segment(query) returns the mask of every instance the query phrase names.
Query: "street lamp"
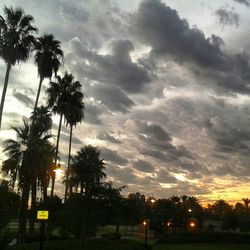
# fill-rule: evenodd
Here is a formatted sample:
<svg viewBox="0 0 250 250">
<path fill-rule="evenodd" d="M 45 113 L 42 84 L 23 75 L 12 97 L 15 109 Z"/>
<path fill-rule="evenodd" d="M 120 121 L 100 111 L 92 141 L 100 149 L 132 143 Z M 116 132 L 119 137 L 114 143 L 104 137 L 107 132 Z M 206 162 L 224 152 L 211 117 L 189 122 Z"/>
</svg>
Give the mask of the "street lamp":
<svg viewBox="0 0 250 250">
<path fill-rule="evenodd" d="M 148 194 L 145 201 L 145 220 L 143 224 L 144 224 L 145 228 L 145 236 L 144 240 L 145 248 L 146 250 L 148 246 L 147 244 L 148 232 L 148 227 L 149 221 L 148 216 L 149 210 L 149 206 L 154 204 L 156 201 L 156 199 L 152 197 L 154 196 L 152 194 Z"/>
</svg>

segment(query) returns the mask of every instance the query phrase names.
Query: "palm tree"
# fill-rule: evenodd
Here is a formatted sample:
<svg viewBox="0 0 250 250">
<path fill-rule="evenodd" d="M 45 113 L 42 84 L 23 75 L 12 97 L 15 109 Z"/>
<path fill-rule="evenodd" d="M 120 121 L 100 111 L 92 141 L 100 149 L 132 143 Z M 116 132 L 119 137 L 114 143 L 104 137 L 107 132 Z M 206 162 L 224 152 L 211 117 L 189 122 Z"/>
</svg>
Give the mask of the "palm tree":
<svg viewBox="0 0 250 250">
<path fill-rule="evenodd" d="M 62 121 L 65 109 L 67 105 L 67 98 L 68 90 L 72 81 L 73 77 L 72 75 L 66 72 L 63 78 L 62 79 L 59 75 L 55 77 L 57 81 L 50 81 L 49 85 L 50 85 L 48 89 L 46 91 L 48 97 L 47 104 L 49 108 L 51 108 L 53 113 L 55 114 L 59 114 L 60 116 L 59 124 L 58 129 L 56 146 L 55 157 L 55 167 L 57 164 L 59 146 L 60 136 Z M 53 171 L 52 178 L 51 196 L 53 196 L 54 192 L 55 175 Z"/>
<path fill-rule="evenodd" d="M 226 212 L 231 211 L 232 208 L 225 200 L 221 199 L 219 200 L 217 200 L 212 206 L 213 212 L 214 210 L 215 215 L 220 216 L 224 215 Z"/>
<path fill-rule="evenodd" d="M 249 209 L 250 199 L 246 198 L 241 199 L 243 200 L 245 207 L 247 216 L 249 213 Z"/>
<path fill-rule="evenodd" d="M 95 185 L 100 183 L 100 180 L 106 176 L 105 171 L 104 173 L 105 168 L 104 164 L 103 159 L 100 158 L 100 151 L 99 151 L 94 147 L 90 145 L 86 146 L 85 146 L 78 151 L 76 155 L 72 157 L 72 163 L 70 167 L 70 172 L 71 174 L 70 179 L 72 178 L 79 184 L 81 191 L 80 190 L 81 197 L 84 193 L 86 197 L 89 193 L 90 193 L 91 187 L 96 186 Z M 66 176 L 67 178 L 67 174 L 66 172 Z"/>
<path fill-rule="evenodd" d="M 81 84 L 77 81 L 73 82 L 67 96 L 68 101 L 68 105 L 66 107 L 65 111 L 66 125 L 70 125 L 70 132 L 69 149 L 68 158 L 67 173 L 68 171 L 70 166 L 71 154 L 72 134 L 73 130 L 73 126 L 76 126 L 77 123 L 80 122 L 84 119 L 84 111 L 83 94 L 81 91 Z M 68 177 L 66 177 L 65 199 L 66 200 L 67 199 L 68 191 Z"/>
<path fill-rule="evenodd" d="M 14 9 L 11 7 L 9 8 L 5 6 L 4 11 L 5 18 L 0 15 L 0 56 L 5 62 L 7 66 L 6 71 L 0 107 L 0 129 L 1 127 L 2 117 L 5 98 L 7 90 L 8 83 L 10 71 L 12 67 L 18 63 L 27 61 L 29 57 L 30 52 L 33 47 L 35 39 L 31 33 L 37 32 L 37 28 L 31 25 L 34 20 L 31 15 L 25 15 L 23 9 L 19 8 Z"/>
<path fill-rule="evenodd" d="M 52 127 L 52 121 L 51 114 L 47 107 L 41 106 L 32 112 L 32 114 L 30 118 L 31 127 L 30 136 L 33 137 L 33 135 L 38 135 L 36 134 L 47 132 L 45 131 L 50 131 Z M 38 173 L 38 175 L 33 175 L 33 177 L 31 181 L 31 211 L 33 216 L 32 217 L 30 221 L 30 225 L 29 228 L 30 234 L 34 234 L 34 209 L 36 204 L 37 198 L 37 189 L 38 181 L 40 181 L 42 189 L 43 197 L 44 202 L 45 202 L 47 195 L 47 187 L 46 183 L 47 183 L 49 179 L 49 175 L 46 172 Z M 45 153 L 45 157 L 48 157 L 48 159 L 44 160 L 46 163 L 46 165 L 49 169 L 52 161 L 51 154 L 47 155 Z M 52 154 L 53 148 L 49 145 Z"/>
<path fill-rule="evenodd" d="M 48 109 L 48 107 L 42 106 L 35 109 L 32 113 L 30 119 L 32 123 L 33 129 L 40 131 L 47 131 L 51 130 L 52 126 L 52 122 L 51 113 Z"/>
<path fill-rule="evenodd" d="M 24 127 L 12 127 L 16 133 L 16 140 L 9 139 L 4 142 L 4 151 L 7 157 L 7 159 L 3 162 L 2 167 L 2 171 L 9 176 L 14 183 L 18 178 L 18 185 L 22 192 L 22 196 L 19 217 L 19 242 L 24 241 L 26 232 L 26 226 L 27 214 L 28 202 L 31 185 L 38 176 L 43 176 L 47 171 L 51 158 L 54 154 L 53 146 L 51 144 L 49 140 L 52 137 L 48 131 L 44 130 L 33 129 L 32 124 L 29 124 L 29 121 L 24 119 Z"/>
<path fill-rule="evenodd" d="M 42 83 L 45 78 L 51 78 L 53 74 L 53 72 L 56 76 L 58 70 L 61 65 L 61 61 L 63 60 L 63 51 L 61 50 L 60 41 L 54 39 L 54 36 L 51 34 L 47 34 L 37 39 L 35 46 L 36 53 L 35 56 L 35 64 L 37 65 L 38 69 L 38 74 L 40 78 L 40 80 L 36 98 L 34 110 L 37 108 L 39 98 L 41 89 Z"/>
<path fill-rule="evenodd" d="M 88 205 L 90 201 L 91 197 L 91 191 L 98 186 L 100 186 L 100 182 L 102 178 L 106 177 L 104 164 L 103 159 L 100 158 L 100 152 L 94 147 L 90 145 L 82 147 L 73 158 L 73 162 L 70 167 L 70 171 L 72 175 L 70 178 L 74 178 L 74 181 L 79 184 L 81 189 L 80 193 L 83 198 L 85 202 L 83 217 L 82 229 L 81 238 L 81 243 L 82 249 L 85 249 L 86 237 L 86 230 L 88 210 L 89 210 Z M 68 170 L 66 176 L 66 192 L 67 192 L 68 177 Z M 65 198 L 67 197 L 67 193 L 65 194 Z M 83 195 L 84 192 L 84 197 Z"/>
</svg>

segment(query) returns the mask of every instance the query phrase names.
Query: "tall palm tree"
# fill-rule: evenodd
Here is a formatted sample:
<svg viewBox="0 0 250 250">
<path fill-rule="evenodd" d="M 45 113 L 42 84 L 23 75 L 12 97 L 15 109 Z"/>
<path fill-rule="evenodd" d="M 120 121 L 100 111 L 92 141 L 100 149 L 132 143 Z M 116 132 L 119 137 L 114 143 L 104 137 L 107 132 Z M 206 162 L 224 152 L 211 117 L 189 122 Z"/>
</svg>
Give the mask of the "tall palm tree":
<svg viewBox="0 0 250 250">
<path fill-rule="evenodd" d="M 50 81 L 50 85 L 46 92 L 48 96 L 48 99 L 47 104 L 49 108 L 51 108 L 53 113 L 55 114 L 59 114 L 60 116 L 58 131 L 57 136 L 56 148 L 55 159 L 55 165 L 56 165 L 58 157 L 58 153 L 60 136 L 62 121 L 63 117 L 69 108 L 70 107 L 76 102 L 77 104 L 79 101 L 79 97 L 74 93 L 78 93 L 80 90 L 80 83 L 78 82 L 74 82 L 74 78 L 72 74 L 68 74 L 67 71 L 64 76 L 62 78 L 59 76 L 56 77 L 57 81 Z M 53 175 L 52 180 L 51 196 L 53 196 L 54 190 L 55 175 L 54 177 Z M 77 99 L 73 102 L 71 96 L 72 96 Z M 75 111 L 79 113 L 79 111 L 74 108 Z M 71 101 L 72 103 L 68 103 Z"/>
<path fill-rule="evenodd" d="M 83 217 L 82 229 L 81 238 L 81 245 L 82 249 L 85 249 L 86 237 L 86 230 L 88 210 L 88 204 L 91 198 L 91 192 L 95 187 L 99 186 L 101 179 L 105 177 L 106 175 L 104 171 L 105 169 L 103 159 L 100 158 L 100 152 L 94 147 L 90 145 L 82 147 L 73 158 L 73 162 L 70 167 L 70 171 L 72 175 L 71 178 L 74 178 L 76 182 L 80 185 L 81 190 L 80 193 L 82 198 L 83 196 L 85 203 Z M 67 192 L 68 176 L 68 170 L 66 176 L 66 190 Z M 65 193 L 65 200 L 67 196 L 67 193 Z M 83 195 L 84 192 L 84 197 Z"/>
<path fill-rule="evenodd" d="M 5 18 L 0 15 L 0 56 L 5 62 L 7 66 L 6 71 L 0 107 L 0 129 L 1 127 L 3 110 L 5 98 L 7 90 L 8 83 L 10 71 L 12 67 L 18 63 L 27 61 L 29 57 L 30 52 L 33 47 L 35 39 L 32 34 L 38 30 L 30 24 L 34 21 L 32 15 L 25 15 L 23 9 L 19 8 L 14 9 L 11 7 L 9 8 L 5 6 L 4 9 L 4 14 Z"/>
<path fill-rule="evenodd" d="M 35 64 L 37 65 L 38 69 L 38 74 L 40 78 L 40 80 L 36 98 L 34 110 L 37 108 L 39 98 L 41 90 L 42 83 L 45 78 L 51 78 L 53 74 L 57 75 L 57 73 L 63 59 L 63 52 L 61 49 L 61 42 L 57 40 L 55 40 L 53 35 L 51 34 L 47 34 L 37 39 L 35 46 Z"/>
<path fill-rule="evenodd" d="M 30 135 L 32 137 L 37 134 L 47 132 L 45 131 L 50 131 L 52 127 L 52 121 L 51 114 L 47 107 L 41 106 L 32 112 L 30 119 L 31 128 Z M 32 176 L 31 183 L 31 211 L 33 216 L 31 217 L 30 224 L 29 228 L 30 234 L 34 234 L 34 211 L 37 199 L 37 190 L 38 182 L 42 183 L 41 187 L 43 195 L 43 199 L 45 202 L 47 195 L 47 188 L 45 183 L 49 180 L 49 176 L 47 172 L 45 171 L 41 171 L 43 172 L 37 172 L 37 174 Z M 51 154 L 47 155 L 47 154 L 43 155 L 49 159 L 44 159 L 44 162 L 46 162 L 46 167 L 50 168 L 52 160 L 51 156 L 53 155 Z M 52 154 L 53 148 L 49 145 Z"/>
<path fill-rule="evenodd" d="M 69 148 L 68 157 L 67 172 L 68 172 L 70 165 L 71 155 L 72 135 L 73 130 L 73 126 L 77 126 L 75 125 L 80 122 L 84 119 L 84 111 L 83 94 L 81 91 L 81 86 L 80 82 L 76 81 L 77 82 L 73 82 L 67 96 L 68 101 L 68 105 L 66 107 L 65 111 L 66 125 L 70 125 L 70 133 Z M 68 177 L 66 177 L 65 199 L 66 200 L 67 199 L 68 191 Z"/>
<path fill-rule="evenodd" d="M 49 132 L 45 130 L 31 129 L 32 123 L 30 125 L 27 119 L 23 121 L 24 123 L 24 127 L 12 127 L 16 133 L 16 140 L 9 139 L 4 142 L 4 151 L 7 157 L 7 159 L 3 162 L 2 167 L 2 171 L 6 174 L 11 178 L 12 178 L 12 182 L 18 181 L 19 188 L 21 189 L 22 195 L 19 217 L 19 240 L 20 242 L 24 241 L 26 232 L 26 228 L 27 212 L 29 195 L 32 183 L 34 179 L 38 176 L 42 176 L 47 170 L 51 157 L 54 153 L 53 148 L 49 140 L 51 136 Z"/>
<path fill-rule="evenodd" d="M 80 192 L 82 196 L 84 193 L 86 197 L 89 193 L 92 187 L 99 183 L 102 178 L 106 177 L 106 175 L 104 171 L 105 169 L 105 165 L 103 161 L 104 160 L 100 158 L 100 151 L 99 151 L 94 147 L 90 145 L 86 146 L 85 146 L 78 151 L 76 155 L 72 157 L 72 163 L 70 167 L 70 172 L 71 174 L 70 178 L 74 178 L 76 183 L 77 182 L 80 186 L 81 190 Z M 67 173 L 66 176 L 67 178 Z"/>
</svg>

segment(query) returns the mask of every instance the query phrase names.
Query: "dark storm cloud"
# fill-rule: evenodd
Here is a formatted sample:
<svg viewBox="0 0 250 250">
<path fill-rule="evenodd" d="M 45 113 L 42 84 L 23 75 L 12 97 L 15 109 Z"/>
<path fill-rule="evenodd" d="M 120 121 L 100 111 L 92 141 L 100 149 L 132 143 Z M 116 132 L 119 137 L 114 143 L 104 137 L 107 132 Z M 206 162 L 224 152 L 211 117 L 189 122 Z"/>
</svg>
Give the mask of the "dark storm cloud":
<svg viewBox="0 0 250 250">
<path fill-rule="evenodd" d="M 158 59 L 160 58 L 168 60 L 172 59 L 180 64 L 185 64 L 190 69 L 203 85 L 206 84 L 212 87 L 213 91 L 235 92 L 242 93 L 250 93 L 249 81 L 250 79 L 250 69 L 249 56 L 245 53 L 231 54 L 225 51 L 221 48 L 224 43 L 222 39 L 216 35 L 206 38 L 203 32 L 195 27 L 191 28 L 186 20 L 180 18 L 176 10 L 171 9 L 159 0 L 146 0 L 140 3 L 138 11 L 134 16 L 132 20 L 131 28 L 139 39 L 148 45 L 152 47 L 151 54 Z M 214 87 L 215 83 L 218 89 Z"/>
<path fill-rule="evenodd" d="M 134 18 L 135 33 L 146 43 L 152 45 L 152 52 L 160 56 L 170 55 L 180 62 L 190 61 L 194 61 L 199 64 L 208 67 L 213 67 L 222 63 L 222 54 L 219 47 L 214 38 L 206 39 L 206 38 L 203 32 L 196 28 L 190 28 L 188 22 L 184 19 L 180 19 L 177 11 L 170 8 L 160 1 L 158 0 L 145 0 L 140 3 L 138 11 Z"/>
<path fill-rule="evenodd" d="M 217 143 L 217 147 L 221 150 L 219 151 L 227 153 L 234 152 L 239 152 L 244 153 L 248 152 L 249 148 L 250 138 L 250 130 L 242 130 L 236 127 L 232 127 L 226 122 L 222 120 L 218 117 L 212 117 L 208 122 L 208 127 L 210 134 L 214 139 Z"/>
<path fill-rule="evenodd" d="M 113 150 L 106 148 L 102 147 L 101 149 L 100 147 L 100 151 L 102 156 L 105 161 L 109 161 L 115 163 L 119 165 L 123 165 L 122 166 L 127 164 L 128 162 L 128 160 L 122 157 L 117 150 Z"/>
<path fill-rule="evenodd" d="M 89 49 L 83 47 L 79 40 L 73 39 L 71 42 L 73 49 L 77 55 L 84 59 L 88 60 L 88 62 L 81 65 L 81 69 L 84 76 L 91 80 L 97 81 L 103 83 L 110 84 L 119 87 L 124 90 L 130 93 L 137 93 L 142 91 L 145 85 L 151 81 L 151 77 L 148 72 L 143 66 L 136 62 L 132 62 L 130 55 L 130 53 L 134 50 L 134 46 L 131 40 L 125 39 L 114 39 L 110 41 L 109 46 L 110 50 L 110 54 L 105 55 L 101 55 L 89 50 Z"/>
<path fill-rule="evenodd" d="M 123 113 L 124 113 L 128 112 L 129 108 L 134 105 L 133 101 L 121 90 L 120 89 L 115 87 L 98 84 L 95 85 L 88 89 L 87 95 L 90 97 L 94 97 L 97 101 L 100 101 L 110 109 L 110 110 L 115 111 L 119 111 Z"/>
<path fill-rule="evenodd" d="M 75 136 L 74 137 L 74 133 L 73 131 L 72 142 L 74 144 L 82 145 L 83 143 L 80 139 Z M 60 137 L 63 141 L 66 141 L 66 143 L 69 142 L 70 138 L 70 136 L 71 135 L 62 133 L 61 132 Z"/>
<path fill-rule="evenodd" d="M 233 166 L 228 165 L 224 165 L 222 166 L 217 166 L 214 170 L 214 174 L 218 175 L 219 176 L 231 175 L 235 175 L 237 171 L 237 169 L 232 167 Z"/>
<path fill-rule="evenodd" d="M 250 0 L 235 0 L 233 1 L 237 2 L 241 4 L 244 4 L 245 6 L 250 7 Z"/>
<path fill-rule="evenodd" d="M 172 195 L 182 196 L 184 194 L 190 196 L 199 195 L 203 195 L 210 194 L 211 192 L 207 186 L 196 185 L 189 182 L 177 182 L 179 183 L 175 186 L 169 189 L 168 188 L 168 193 L 172 192 Z"/>
<path fill-rule="evenodd" d="M 106 132 L 101 132 L 97 135 L 97 139 L 106 141 L 117 144 L 121 144 L 121 141 L 117 139 L 111 135 Z"/>
<path fill-rule="evenodd" d="M 165 161 L 167 160 L 167 156 L 163 153 L 159 151 L 146 149 L 143 149 L 139 152 L 143 155 L 149 156 L 159 161 Z"/>
<path fill-rule="evenodd" d="M 224 26 L 229 25 L 235 25 L 237 28 L 239 25 L 240 18 L 239 14 L 234 11 L 234 9 L 229 10 L 223 7 L 219 9 L 215 12 L 215 14 L 217 18 L 219 23 Z"/>
<path fill-rule="evenodd" d="M 177 168 L 183 173 L 190 179 L 200 179 L 204 177 L 204 176 L 208 176 L 216 173 L 208 169 L 208 167 L 203 164 L 201 160 L 197 161 L 184 161 L 182 160 L 177 163 Z"/>
<path fill-rule="evenodd" d="M 34 104 L 34 102 L 32 98 L 29 97 L 34 95 L 34 92 L 30 89 L 26 89 L 25 91 L 21 91 L 18 89 L 14 89 L 13 92 L 13 96 L 19 101 L 29 107 L 32 108 Z"/>
<path fill-rule="evenodd" d="M 137 161 L 133 162 L 133 167 L 138 170 L 142 172 L 151 173 L 156 169 L 150 164 L 150 163 L 143 160 L 135 160 Z"/>
<path fill-rule="evenodd" d="M 157 181 L 161 183 L 176 183 L 178 180 L 173 176 L 169 174 L 166 170 L 162 169 L 161 170 L 157 172 Z"/>
<path fill-rule="evenodd" d="M 146 186 L 149 188 L 153 185 L 158 184 L 157 180 L 154 178 L 149 176 L 139 177 L 137 176 L 132 168 L 127 167 L 123 168 L 111 166 L 107 166 L 107 171 L 110 171 L 110 175 L 116 179 L 114 180 L 121 182 L 122 185 L 128 185 L 128 189 L 130 186 L 131 185 Z"/>
<path fill-rule="evenodd" d="M 142 135 L 146 135 L 146 138 L 162 141 L 171 141 L 171 137 L 170 136 L 160 125 L 151 123 L 153 124 L 138 121 L 137 124 L 139 130 Z"/>
<path fill-rule="evenodd" d="M 102 123 L 101 119 L 98 117 L 103 114 L 103 111 L 100 105 L 90 104 L 92 103 L 87 103 L 87 105 L 85 105 L 85 113 L 84 122 L 88 123 L 93 124 L 101 125 Z"/>
<path fill-rule="evenodd" d="M 114 177 L 116 181 L 118 181 L 125 185 L 131 184 L 137 182 L 137 179 L 132 169 L 116 167 L 112 166 L 108 166 L 107 168 L 107 172 L 109 172 L 110 176 Z"/>
<path fill-rule="evenodd" d="M 141 140 L 149 144 L 151 148 L 155 148 L 152 150 L 153 149 L 147 150 L 142 150 L 143 154 L 149 155 L 153 157 L 167 161 L 172 161 L 177 160 L 182 157 L 190 158 L 191 159 L 193 158 L 193 154 L 186 149 L 185 146 L 181 145 L 177 147 L 173 145 L 172 139 L 170 135 L 159 125 L 157 124 L 138 121 L 136 122 L 138 129 L 139 134 L 138 136 Z"/>
</svg>

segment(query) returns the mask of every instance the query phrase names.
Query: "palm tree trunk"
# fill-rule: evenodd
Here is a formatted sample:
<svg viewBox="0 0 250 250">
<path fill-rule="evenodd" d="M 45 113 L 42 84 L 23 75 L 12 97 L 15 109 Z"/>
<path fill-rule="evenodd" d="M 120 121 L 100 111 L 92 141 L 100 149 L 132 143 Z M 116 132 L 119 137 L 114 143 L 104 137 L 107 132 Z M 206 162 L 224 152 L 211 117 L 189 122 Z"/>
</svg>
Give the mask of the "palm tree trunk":
<svg viewBox="0 0 250 250">
<path fill-rule="evenodd" d="M 41 88 L 43 80 L 43 77 L 40 77 L 40 80 L 38 89 L 37 93 L 36 100 L 34 108 L 34 111 L 37 109 L 39 97 L 40 97 Z"/>
<path fill-rule="evenodd" d="M 28 207 L 28 203 L 30 187 L 30 178 L 26 177 L 26 179 L 23 185 L 22 193 L 20 210 L 19 217 L 19 226 L 18 237 L 18 241 L 19 243 L 24 242 L 26 233 L 27 212 Z"/>
<path fill-rule="evenodd" d="M 80 186 L 80 192 L 81 198 L 83 195 L 83 193 L 84 187 L 82 183 Z"/>
<path fill-rule="evenodd" d="M 72 133 L 73 127 L 71 124 L 70 129 L 70 137 L 69 146 L 68 161 L 66 176 L 66 180 L 65 195 L 65 201 L 66 203 L 68 192 L 68 184 L 69 174 L 69 170 L 71 155 L 71 151 L 72 137 Z"/>
<path fill-rule="evenodd" d="M 29 232 L 32 236 L 34 234 L 34 230 L 35 216 L 35 209 L 37 194 L 37 184 L 36 179 L 35 177 L 32 181 L 31 188 L 31 214 L 29 228 Z"/>
<path fill-rule="evenodd" d="M 5 77 L 4 85 L 3 89 L 1 102 L 0 107 L 0 130 L 1 128 L 2 117 L 3 111 L 4 103 L 7 90 L 8 83 L 10 70 L 11 70 L 11 65 L 9 62 L 7 65 Z"/>
<path fill-rule="evenodd" d="M 87 231 L 87 221 L 89 210 L 89 200 L 90 202 L 89 198 L 88 193 L 87 191 L 85 194 L 84 200 L 84 204 L 85 202 L 83 209 L 83 218 L 82 229 L 80 243 L 81 249 L 84 250 L 86 249 L 86 245 Z"/>
<path fill-rule="evenodd" d="M 59 124 L 57 138 L 56 148 L 55 159 L 55 168 L 57 164 L 58 152 L 59 146 L 60 134 L 62 121 L 63 115 L 63 113 L 60 114 L 60 119 Z M 51 194 L 51 198 L 54 194 L 54 190 L 55 180 L 55 176 L 56 175 L 52 174 L 52 181 Z"/>
</svg>

